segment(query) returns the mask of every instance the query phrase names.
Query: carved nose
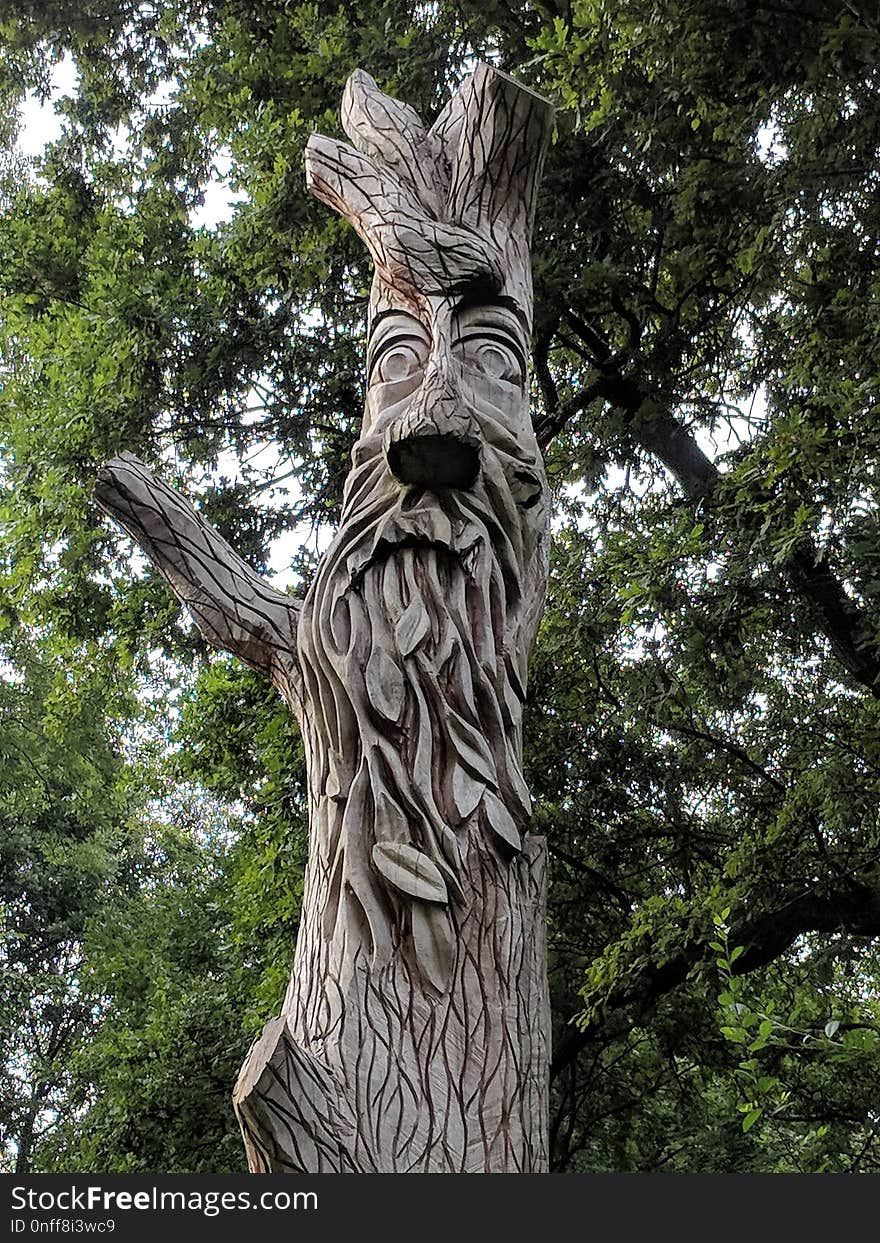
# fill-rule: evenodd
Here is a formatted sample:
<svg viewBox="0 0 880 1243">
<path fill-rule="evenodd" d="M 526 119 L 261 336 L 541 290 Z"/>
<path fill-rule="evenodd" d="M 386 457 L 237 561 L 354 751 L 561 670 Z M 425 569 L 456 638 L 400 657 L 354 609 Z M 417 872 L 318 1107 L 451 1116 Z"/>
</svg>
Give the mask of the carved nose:
<svg viewBox="0 0 880 1243">
<path fill-rule="evenodd" d="M 416 485 L 430 490 L 456 488 L 465 490 L 473 485 L 479 472 L 479 450 L 477 446 L 452 434 L 439 435 L 416 435 L 393 441 L 388 447 L 387 456 L 390 469 L 398 480 L 408 485 Z"/>
</svg>

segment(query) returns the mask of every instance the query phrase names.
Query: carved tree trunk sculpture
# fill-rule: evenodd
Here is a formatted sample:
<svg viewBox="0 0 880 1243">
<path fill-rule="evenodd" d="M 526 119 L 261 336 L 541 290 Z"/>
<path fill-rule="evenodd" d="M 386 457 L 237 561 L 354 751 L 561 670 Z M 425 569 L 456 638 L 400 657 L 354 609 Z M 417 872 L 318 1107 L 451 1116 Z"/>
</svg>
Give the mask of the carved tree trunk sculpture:
<svg viewBox="0 0 880 1243">
<path fill-rule="evenodd" d="M 546 1170 L 549 1022 L 545 954 L 546 849 L 543 839 L 523 836 L 531 805 L 521 771 L 521 719 L 528 659 L 544 604 L 547 564 L 548 489 L 528 410 L 527 367 L 532 302 L 528 248 L 536 189 L 552 116 L 546 101 L 482 64 L 428 130 L 412 109 L 382 94 L 368 74 L 353 73 L 344 95 L 341 118 L 354 147 L 315 135 L 307 146 L 307 177 L 311 192 L 349 219 L 376 263 L 370 308 L 366 411 L 345 492 L 341 526 L 302 604 L 275 590 L 253 573 L 191 507 L 128 453 L 108 464 L 99 476 L 97 498 L 153 559 L 212 643 L 236 654 L 273 681 L 301 722 L 308 760 L 311 830 L 304 904 L 292 977 L 281 1016 L 268 1024 L 243 1065 L 234 1096 L 252 1171 L 265 1172 L 530 1172 Z"/>
</svg>

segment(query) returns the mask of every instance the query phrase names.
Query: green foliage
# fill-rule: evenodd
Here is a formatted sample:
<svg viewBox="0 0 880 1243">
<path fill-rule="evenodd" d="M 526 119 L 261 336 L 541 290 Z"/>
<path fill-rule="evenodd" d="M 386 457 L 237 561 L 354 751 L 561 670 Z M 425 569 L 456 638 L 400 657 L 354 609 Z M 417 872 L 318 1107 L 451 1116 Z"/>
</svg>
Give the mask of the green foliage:
<svg viewBox="0 0 880 1243">
<path fill-rule="evenodd" d="M 794 10 L 739 1 L 576 0 L 565 6 L 375 0 L 366 6 L 264 0 L 134 6 L 9 0 L 0 19 L 0 101 L 11 104 L 30 88 L 49 98 L 51 65 L 72 57 L 79 83 L 57 106 L 65 132 L 28 171 L 12 153 L 11 119 L 3 117 L 0 174 L 0 637 L 5 644 L 0 703 L 0 801 L 5 909 L 3 1143 L 26 1167 L 116 1170 L 241 1168 L 227 1097 L 240 1055 L 283 991 L 298 912 L 306 836 L 302 748 L 277 700 L 248 672 L 206 653 L 161 584 L 100 520 L 89 494 L 97 465 L 121 447 L 138 451 L 184 488 L 260 571 L 275 537 L 335 520 L 361 405 L 361 345 L 370 265 L 354 234 L 304 193 L 301 152 L 310 132 L 338 133 L 338 94 L 354 66 L 431 116 L 474 56 L 486 57 L 555 99 L 558 110 L 535 236 L 535 420 L 557 432 L 546 453 L 556 504 L 551 592 L 532 668 L 525 741 L 538 830 L 548 835 L 555 865 L 550 920 L 556 1059 L 552 1131 L 558 1170 L 877 1170 L 880 725 L 878 690 L 878 330 L 876 169 L 878 25 L 872 4 L 809 0 Z M 220 225 L 197 222 L 215 169 L 235 201 Z M 290 558 L 304 581 L 314 560 L 303 547 Z"/>
<path fill-rule="evenodd" d="M 0 1015 L 5 1073 L 0 1080 L 0 1154 L 15 1152 L 17 1168 L 27 1171 L 34 1151 L 57 1120 L 74 1110 L 70 1065 L 73 1054 L 90 1032 L 96 997 L 82 980 L 82 940 L 89 921 L 109 894 L 127 889 L 138 854 L 138 833 L 129 820 L 125 778 L 111 732 L 120 722 L 119 690 L 107 668 L 74 667 L 19 635 L 0 652 L 0 905 Z"/>
<path fill-rule="evenodd" d="M 234 950 L 230 894 L 235 882 L 222 851 L 195 843 L 189 834 L 163 828 L 149 845 L 145 867 L 149 872 L 135 893 L 96 912 L 88 930 L 84 979 L 92 995 L 102 998 L 102 1019 L 78 1053 L 71 1072 L 82 1099 L 81 1109 L 56 1132 L 51 1148 L 40 1153 L 42 1170 L 145 1172 L 242 1172 L 244 1165 L 240 1140 L 228 1100 L 238 1067 L 256 1031 L 243 1018 L 243 1010 L 250 1017 L 254 1001 L 248 992 L 260 975 L 253 964 L 242 965 Z"/>
<path fill-rule="evenodd" d="M 795 995 L 790 1014 L 778 1014 L 779 994 L 770 988 L 757 997 L 747 978 L 735 972 L 735 965 L 746 952 L 746 947 L 730 943 L 729 908 L 714 914 L 715 938 L 709 945 L 714 950 L 722 989 L 718 996 L 720 1032 L 737 1050 L 740 1060 L 734 1072 L 743 1131 L 771 1156 L 773 1168 L 791 1171 L 810 1169 L 822 1172 L 847 1171 L 857 1165 L 862 1150 L 873 1143 L 872 1128 L 867 1124 L 853 1135 L 847 1135 L 826 1098 L 820 1111 L 802 1113 L 806 1093 L 827 1080 L 859 1083 L 876 1082 L 877 1056 L 880 1045 L 876 1002 L 866 1005 L 861 990 L 871 987 L 871 976 L 859 967 L 837 972 L 829 955 L 817 955 L 823 970 L 815 972 L 813 988 Z M 839 1017 L 824 1017 L 822 1006 L 829 1003 Z"/>
</svg>

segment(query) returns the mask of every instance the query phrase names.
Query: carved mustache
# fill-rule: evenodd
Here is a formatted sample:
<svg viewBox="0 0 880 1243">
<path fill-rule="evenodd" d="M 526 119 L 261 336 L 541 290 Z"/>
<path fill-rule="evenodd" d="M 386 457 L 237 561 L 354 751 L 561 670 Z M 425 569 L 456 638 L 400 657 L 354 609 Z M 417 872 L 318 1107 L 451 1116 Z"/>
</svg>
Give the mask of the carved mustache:
<svg viewBox="0 0 880 1243">
<path fill-rule="evenodd" d="M 502 564 L 510 562 L 512 550 L 508 541 L 499 539 L 496 521 L 489 507 L 471 496 L 466 508 L 454 494 L 430 493 L 414 494 L 410 492 L 383 498 L 374 519 L 345 551 L 347 568 L 352 587 L 356 587 L 370 567 L 381 563 L 404 548 L 423 547 L 454 557 L 469 575 L 472 571 L 481 547 L 486 546 Z"/>
<path fill-rule="evenodd" d="M 500 564 L 506 578 L 515 584 L 528 554 L 528 530 L 539 530 L 543 522 L 544 488 L 538 471 L 518 454 L 516 458 L 491 444 L 482 444 L 480 479 L 469 489 L 402 488 L 391 471 L 378 439 L 369 439 L 356 450 L 356 465 L 349 482 L 339 536 L 328 554 L 337 565 L 344 558 L 351 585 L 357 585 L 370 565 L 380 562 L 402 547 L 428 546 L 454 555 L 468 571 L 481 544 L 486 544 Z"/>
</svg>

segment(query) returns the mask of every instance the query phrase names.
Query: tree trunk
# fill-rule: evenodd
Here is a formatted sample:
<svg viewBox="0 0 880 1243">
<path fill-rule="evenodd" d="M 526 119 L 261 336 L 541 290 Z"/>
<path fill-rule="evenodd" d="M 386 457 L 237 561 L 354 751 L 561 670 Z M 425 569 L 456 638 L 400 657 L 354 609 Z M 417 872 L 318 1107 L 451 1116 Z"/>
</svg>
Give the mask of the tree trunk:
<svg viewBox="0 0 880 1243">
<path fill-rule="evenodd" d="M 513 865 L 500 864 L 474 834 L 468 862 L 474 881 L 467 896 L 469 909 L 459 929 L 459 955 L 449 992 L 439 999 L 429 996 L 404 953 L 395 954 L 379 971 L 371 971 L 367 961 L 335 962 L 335 943 L 319 935 L 330 871 L 315 853 L 309 866 L 306 903 L 292 980 L 282 1016 L 270 1022 L 247 1056 L 235 1089 L 235 1102 L 253 1172 L 539 1172 L 547 1170 L 549 1018 L 545 960 L 546 849 L 544 839 L 532 838 Z"/>
<path fill-rule="evenodd" d="M 376 267 L 371 301 L 366 412 L 346 487 L 340 529 L 301 605 L 261 581 L 187 503 L 128 454 L 105 466 L 96 489 L 99 500 L 147 551 L 213 643 L 240 656 L 274 682 L 300 721 L 309 766 L 310 854 L 294 969 L 281 1016 L 271 1021 L 248 1055 L 233 1095 L 252 1170 L 259 1172 L 537 1172 L 547 1169 L 549 1018 L 545 940 L 547 850 L 543 839 L 524 837 L 531 805 L 521 770 L 521 723 L 528 660 L 544 605 L 548 559 L 549 491 L 529 415 L 527 373 L 532 307 L 528 244 L 551 111 L 546 102 L 487 66 L 479 66 L 428 131 L 410 108 L 382 94 L 366 73 L 352 74 L 343 102 L 343 122 L 355 147 L 314 136 L 307 155 L 308 182 L 316 195 L 346 215 L 370 248 Z"/>
</svg>

